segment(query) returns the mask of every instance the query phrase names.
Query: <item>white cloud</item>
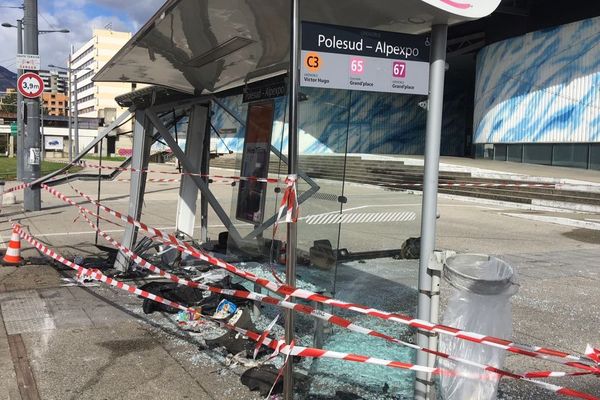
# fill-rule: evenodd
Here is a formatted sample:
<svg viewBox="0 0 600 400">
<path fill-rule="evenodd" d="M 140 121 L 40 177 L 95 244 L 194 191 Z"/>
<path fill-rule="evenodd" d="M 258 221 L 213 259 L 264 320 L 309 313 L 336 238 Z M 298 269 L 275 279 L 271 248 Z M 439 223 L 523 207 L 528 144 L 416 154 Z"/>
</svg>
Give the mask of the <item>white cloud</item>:
<svg viewBox="0 0 600 400">
<path fill-rule="evenodd" d="M 67 34 L 59 33 L 50 33 L 39 36 L 39 51 L 43 68 L 49 64 L 66 65 L 71 45 L 77 49 L 90 39 L 94 28 L 102 28 L 110 23 L 113 30 L 120 30 L 135 33 L 160 7 L 165 2 L 161 0 L 145 0 L 139 1 L 117 0 L 39 0 L 38 10 L 40 15 L 38 19 L 39 30 L 68 28 L 71 33 Z M 14 71 L 15 67 L 16 41 L 16 29 L 0 28 L 0 42 L 2 46 L 0 52 L 0 65 Z M 9 22 L 15 24 L 17 19 L 22 18 L 22 10 L 16 9 L 3 9 L 0 22 Z M 87 11 L 101 9 L 101 15 L 97 15 L 90 18 Z"/>
<path fill-rule="evenodd" d="M 15 70 L 15 59 L 17 44 L 17 30 L 14 28 L 8 28 L 0 27 L 0 42 L 1 46 L 0 55 L 0 65 L 1 65 L 13 71 Z M 0 23 L 7 22 L 16 25 L 16 20 L 22 16 L 21 10 L 15 9 L 2 9 L 2 13 L 0 17 Z"/>
</svg>

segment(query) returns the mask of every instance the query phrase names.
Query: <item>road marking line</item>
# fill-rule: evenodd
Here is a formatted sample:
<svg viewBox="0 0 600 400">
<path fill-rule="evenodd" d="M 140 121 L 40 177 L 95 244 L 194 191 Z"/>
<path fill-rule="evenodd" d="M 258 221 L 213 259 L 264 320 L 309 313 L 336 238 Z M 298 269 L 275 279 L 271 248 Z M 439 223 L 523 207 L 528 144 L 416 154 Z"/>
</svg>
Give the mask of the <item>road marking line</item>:
<svg viewBox="0 0 600 400">
<path fill-rule="evenodd" d="M 566 226 L 581 228 L 595 230 L 600 230 L 600 223 L 578 220 L 571 219 L 567 218 L 538 215 L 521 214 L 511 213 L 502 213 L 502 215 L 536 221 L 556 224 Z"/>
</svg>

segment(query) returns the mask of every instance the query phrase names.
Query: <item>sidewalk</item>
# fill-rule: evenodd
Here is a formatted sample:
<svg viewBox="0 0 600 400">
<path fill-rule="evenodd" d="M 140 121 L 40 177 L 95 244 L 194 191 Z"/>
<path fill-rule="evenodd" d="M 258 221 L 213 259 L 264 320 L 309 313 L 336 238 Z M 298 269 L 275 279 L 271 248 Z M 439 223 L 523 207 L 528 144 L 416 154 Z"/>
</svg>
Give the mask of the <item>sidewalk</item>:
<svg viewBox="0 0 600 400">
<path fill-rule="evenodd" d="M 239 382 L 242 369 L 226 367 L 223 356 L 217 353 L 208 355 L 200 350 L 200 343 L 159 314 L 144 315 L 139 299 L 103 286 L 82 287 L 66 286 L 62 274 L 50 266 L 37 265 L 17 268 L 0 266 L 0 398 L 13 400 L 46 399 L 233 399 L 257 399 L 255 395 Z"/>
</svg>

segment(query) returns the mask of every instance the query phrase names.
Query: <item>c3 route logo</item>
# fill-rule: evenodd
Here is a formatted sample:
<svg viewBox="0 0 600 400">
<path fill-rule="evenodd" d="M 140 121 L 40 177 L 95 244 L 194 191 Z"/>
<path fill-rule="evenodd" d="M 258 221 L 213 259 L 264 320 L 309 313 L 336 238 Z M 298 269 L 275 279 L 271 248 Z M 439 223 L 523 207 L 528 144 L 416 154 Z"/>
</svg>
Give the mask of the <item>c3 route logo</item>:
<svg viewBox="0 0 600 400">
<path fill-rule="evenodd" d="M 314 52 L 309 52 L 306 56 L 304 62 L 305 65 L 308 71 L 313 72 L 313 73 L 318 72 L 321 67 L 322 63 L 322 59 L 318 53 Z"/>
</svg>

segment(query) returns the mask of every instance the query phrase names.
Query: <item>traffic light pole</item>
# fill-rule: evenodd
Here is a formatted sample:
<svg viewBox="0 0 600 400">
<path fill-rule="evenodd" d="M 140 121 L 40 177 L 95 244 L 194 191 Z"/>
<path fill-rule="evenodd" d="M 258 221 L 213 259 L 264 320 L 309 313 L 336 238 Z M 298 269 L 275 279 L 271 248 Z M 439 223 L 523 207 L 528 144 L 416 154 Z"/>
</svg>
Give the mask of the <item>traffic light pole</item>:
<svg viewBox="0 0 600 400">
<path fill-rule="evenodd" d="M 38 99 L 28 99 L 25 101 L 27 109 L 27 123 L 22 156 L 23 160 L 23 182 L 28 183 L 34 181 L 41 176 L 41 161 L 42 157 L 41 150 L 40 123 L 40 108 Z M 24 14 L 25 34 L 24 41 L 26 54 L 38 55 L 38 8 L 37 0 L 24 0 Z M 41 195 L 39 186 L 36 188 L 29 188 L 25 189 L 24 198 L 24 211 L 37 211 L 41 210 Z"/>
</svg>

